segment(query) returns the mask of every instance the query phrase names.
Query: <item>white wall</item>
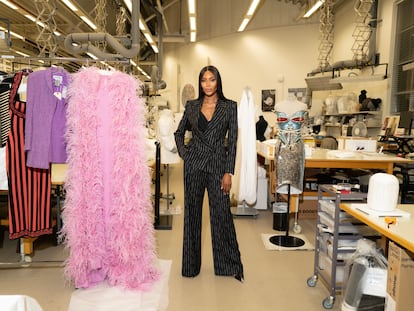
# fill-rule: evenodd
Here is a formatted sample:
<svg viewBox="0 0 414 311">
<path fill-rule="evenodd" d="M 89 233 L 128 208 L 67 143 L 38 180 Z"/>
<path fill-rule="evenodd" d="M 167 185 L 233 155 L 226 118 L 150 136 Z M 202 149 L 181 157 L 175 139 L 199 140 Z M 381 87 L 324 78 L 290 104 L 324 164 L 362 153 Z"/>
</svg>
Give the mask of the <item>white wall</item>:
<svg viewBox="0 0 414 311">
<path fill-rule="evenodd" d="M 169 100 L 172 110 L 177 111 L 182 110 L 181 101 L 181 88 L 188 83 L 193 84 L 198 95 L 198 74 L 200 69 L 207 64 L 215 65 L 219 69 L 222 76 L 224 93 L 226 97 L 239 101 L 243 88 L 249 85 L 255 98 L 256 105 L 261 106 L 261 89 L 276 89 L 277 95 L 276 102 L 286 98 L 288 88 L 306 87 L 305 78 L 307 73 L 318 67 L 319 24 L 307 24 L 249 31 L 234 34 L 180 46 L 174 49 L 164 48 L 164 57 L 163 78 L 167 83 L 167 88 L 160 93 Z M 355 18 L 353 9 L 354 1 L 349 0 L 343 2 L 335 16 L 335 39 L 331 62 L 353 59 L 351 48 L 354 40 L 352 36 L 355 26 L 354 22 Z M 390 62 L 391 48 L 393 44 L 391 34 L 394 0 L 379 0 L 378 17 L 380 21 L 377 32 L 377 51 L 380 55 L 380 63 Z M 381 87 L 362 85 L 347 85 L 342 93 L 352 91 L 359 94 L 360 89 L 370 89 L 369 97 L 383 98 L 383 108 L 385 115 L 388 110 L 390 83 L 390 78 Z M 265 117 L 271 124 L 275 123 L 273 113 L 264 113 Z"/>
<path fill-rule="evenodd" d="M 293 26 L 245 32 L 187 45 L 171 51 L 165 52 L 164 78 L 168 86 L 161 94 L 169 98 L 172 109 L 176 111 L 178 107 L 177 103 L 180 97 L 177 93 L 187 83 L 193 84 L 198 95 L 198 75 L 201 68 L 208 64 L 216 66 L 222 75 L 224 95 L 239 102 L 244 87 L 249 86 L 255 98 L 255 103 L 261 107 L 261 89 L 277 89 L 276 101 L 284 99 L 287 95 L 287 88 L 307 87 L 304 78 L 306 74 L 317 66 L 318 30 L 318 24 L 304 26 Z M 272 121 L 272 113 L 267 113 L 266 118 Z"/>
</svg>

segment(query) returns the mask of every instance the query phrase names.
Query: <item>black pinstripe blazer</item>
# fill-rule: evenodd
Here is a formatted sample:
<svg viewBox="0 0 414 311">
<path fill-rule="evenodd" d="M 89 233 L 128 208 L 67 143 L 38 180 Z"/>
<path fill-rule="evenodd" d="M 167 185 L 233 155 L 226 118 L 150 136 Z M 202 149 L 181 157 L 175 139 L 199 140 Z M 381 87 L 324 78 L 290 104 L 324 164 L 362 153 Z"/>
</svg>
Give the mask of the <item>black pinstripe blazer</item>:
<svg viewBox="0 0 414 311">
<path fill-rule="evenodd" d="M 211 120 L 208 124 L 207 129 L 203 132 L 199 130 L 198 123 L 201 110 L 202 101 L 197 99 L 187 102 L 183 116 L 174 135 L 178 151 L 181 158 L 185 161 L 185 165 L 190 165 L 195 168 L 209 172 L 220 174 L 229 173 L 234 174 L 238 130 L 237 113 L 237 103 L 231 100 L 218 100 L 215 111 Z M 191 128 L 192 133 L 192 137 L 186 145 L 184 141 L 185 130 Z"/>
</svg>

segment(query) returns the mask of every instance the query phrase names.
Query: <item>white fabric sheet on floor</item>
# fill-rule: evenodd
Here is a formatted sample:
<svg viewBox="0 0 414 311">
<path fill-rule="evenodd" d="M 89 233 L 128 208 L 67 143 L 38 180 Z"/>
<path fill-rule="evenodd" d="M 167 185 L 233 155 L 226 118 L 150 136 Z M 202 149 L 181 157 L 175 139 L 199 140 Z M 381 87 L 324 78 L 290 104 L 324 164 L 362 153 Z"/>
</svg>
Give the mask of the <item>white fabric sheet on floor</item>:
<svg viewBox="0 0 414 311">
<path fill-rule="evenodd" d="M 154 284 L 153 288 L 149 291 L 135 291 L 127 290 L 117 287 L 111 287 L 104 283 L 92 288 L 86 289 L 77 289 L 72 295 L 68 311 L 127 311 L 162 311 L 167 309 L 168 303 L 168 292 L 169 294 L 168 283 L 172 261 L 168 260 L 159 260 L 159 267 L 161 274 L 160 280 Z"/>
<path fill-rule="evenodd" d="M 36 300 L 35 299 L 28 296 L 22 295 L 0 295 L 0 310 L 5 311 L 41 311 L 43 310 Z"/>
</svg>

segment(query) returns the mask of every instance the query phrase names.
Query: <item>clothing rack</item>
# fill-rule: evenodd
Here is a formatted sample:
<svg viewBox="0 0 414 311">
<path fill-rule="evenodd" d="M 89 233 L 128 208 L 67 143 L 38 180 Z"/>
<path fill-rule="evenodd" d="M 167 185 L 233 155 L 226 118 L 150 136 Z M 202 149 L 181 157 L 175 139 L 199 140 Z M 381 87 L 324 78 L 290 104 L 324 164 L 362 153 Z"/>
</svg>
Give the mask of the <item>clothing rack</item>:
<svg viewBox="0 0 414 311">
<path fill-rule="evenodd" d="M 11 62 L 13 70 L 14 72 L 14 64 L 18 64 L 23 65 L 45 67 L 55 65 L 61 65 L 71 63 L 82 63 L 87 65 L 85 66 L 89 66 L 89 64 L 97 64 L 109 66 L 109 64 L 120 65 L 127 67 L 132 66 L 130 60 L 126 58 L 125 59 L 111 60 L 104 60 L 88 58 L 66 57 L 26 57 L 22 56 L 17 57 L 12 55 L 0 55 L 0 60 L 7 60 Z M 36 63 L 33 64 L 33 62 L 40 62 L 40 64 Z"/>
<path fill-rule="evenodd" d="M 172 230 L 172 215 L 160 215 L 160 206 L 161 192 L 160 188 L 161 178 L 161 159 L 160 142 L 156 141 L 155 143 L 156 147 L 156 167 L 155 171 L 156 175 L 155 181 L 154 208 L 154 228 L 158 230 Z"/>
</svg>

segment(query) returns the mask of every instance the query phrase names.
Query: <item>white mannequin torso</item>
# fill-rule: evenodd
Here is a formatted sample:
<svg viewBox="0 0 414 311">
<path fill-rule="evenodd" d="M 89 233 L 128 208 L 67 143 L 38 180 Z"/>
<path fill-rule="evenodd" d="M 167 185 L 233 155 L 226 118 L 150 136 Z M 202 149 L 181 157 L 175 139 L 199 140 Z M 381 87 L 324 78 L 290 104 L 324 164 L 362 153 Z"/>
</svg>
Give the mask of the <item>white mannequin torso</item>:
<svg viewBox="0 0 414 311">
<path fill-rule="evenodd" d="M 295 112 L 300 111 L 306 111 L 308 106 L 304 103 L 297 100 L 295 96 L 289 96 L 286 100 L 279 102 L 275 105 L 275 111 L 287 113 L 290 116 L 294 114 Z"/>
</svg>

